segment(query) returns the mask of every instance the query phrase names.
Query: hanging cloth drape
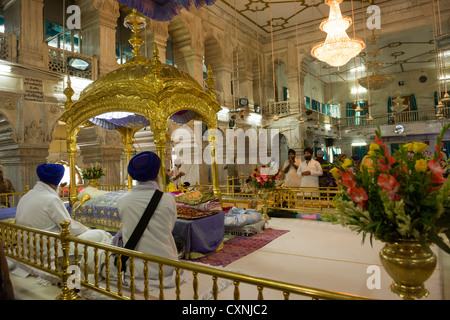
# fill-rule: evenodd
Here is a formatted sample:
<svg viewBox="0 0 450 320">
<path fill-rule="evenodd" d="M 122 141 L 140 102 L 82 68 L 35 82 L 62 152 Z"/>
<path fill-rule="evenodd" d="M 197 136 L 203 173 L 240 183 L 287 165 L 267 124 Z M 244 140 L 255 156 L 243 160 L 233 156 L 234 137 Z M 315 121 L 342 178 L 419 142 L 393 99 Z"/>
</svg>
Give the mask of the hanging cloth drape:
<svg viewBox="0 0 450 320">
<path fill-rule="evenodd" d="M 417 111 L 417 105 L 416 101 L 415 96 L 414 94 L 411 94 L 411 111 Z M 410 120 L 414 121 L 418 121 L 418 112 L 412 112 L 411 115 L 412 119 Z"/>
<path fill-rule="evenodd" d="M 310 98 L 305 96 L 305 102 L 306 108 L 311 109 L 311 100 Z"/>
<path fill-rule="evenodd" d="M 450 156 L 450 141 L 443 141 L 443 147 L 444 151 L 447 156 L 447 160 Z"/>
<path fill-rule="evenodd" d="M 439 102 L 438 97 L 438 93 L 436 90 L 434 93 L 434 104 L 435 108 L 437 106 Z M 449 94 L 450 94 L 450 90 L 446 92 L 448 93 Z"/>
<path fill-rule="evenodd" d="M 387 107 L 387 111 L 389 114 L 392 113 L 392 108 L 391 110 L 392 104 L 392 98 L 390 97 L 388 98 Z"/>
<path fill-rule="evenodd" d="M 358 155 L 360 158 L 360 163 L 361 161 L 367 153 L 367 149 L 366 146 L 355 146 L 353 149 L 353 155 Z"/>
</svg>

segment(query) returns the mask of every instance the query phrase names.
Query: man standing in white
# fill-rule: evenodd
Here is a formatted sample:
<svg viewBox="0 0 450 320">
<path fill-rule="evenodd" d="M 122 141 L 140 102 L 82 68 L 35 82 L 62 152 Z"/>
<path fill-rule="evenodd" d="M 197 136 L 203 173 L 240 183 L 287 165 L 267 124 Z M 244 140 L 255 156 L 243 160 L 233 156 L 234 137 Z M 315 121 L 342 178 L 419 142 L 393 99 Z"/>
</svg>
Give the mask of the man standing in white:
<svg viewBox="0 0 450 320">
<path fill-rule="evenodd" d="M 156 181 L 161 165 L 161 161 L 157 154 L 153 152 L 146 151 L 134 156 L 130 161 L 128 167 L 128 172 L 133 179 L 137 181 L 136 186 L 118 199 L 118 213 L 123 223 L 122 234 L 124 247 L 129 239 L 156 190 L 160 188 Z M 145 253 L 165 258 L 178 260 L 178 253 L 172 231 L 176 221 L 177 216 L 176 203 L 174 198 L 171 194 L 164 193 L 159 203 L 134 250 Z M 144 267 L 142 259 L 135 259 L 135 270 L 134 274 L 136 278 L 143 278 L 143 269 Z M 158 279 L 159 268 L 157 264 L 153 263 L 149 263 L 149 279 Z M 165 277 L 173 275 L 174 268 L 165 266 L 163 270 Z"/>
<path fill-rule="evenodd" d="M 289 148 L 288 153 L 289 159 L 285 161 L 283 168 L 283 172 L 284 172 L 286 177 L 285 182 L 283 186 L 286 187 L 300 187 L 301 185 L 301 176 L 297 174 L 297 171 L 300 165 L 301 161 L 300 159 L 295 158 L 296 154 L 295 150 Z"/>
<path fill-rule="evenodd" d="M 301 187 L 310 188 L 319 188 L 319 178 L 323 173 L 323 171 L 320 163 L 312 158 L 313 152 L 312 148 L 306 147 L 304 150 L 305 161 L 302 161 L 297 171 L 297 174 L 302 177 L 301 182 Z M 316 196 L 316 194 L 313 195 Z"/>
</svg>

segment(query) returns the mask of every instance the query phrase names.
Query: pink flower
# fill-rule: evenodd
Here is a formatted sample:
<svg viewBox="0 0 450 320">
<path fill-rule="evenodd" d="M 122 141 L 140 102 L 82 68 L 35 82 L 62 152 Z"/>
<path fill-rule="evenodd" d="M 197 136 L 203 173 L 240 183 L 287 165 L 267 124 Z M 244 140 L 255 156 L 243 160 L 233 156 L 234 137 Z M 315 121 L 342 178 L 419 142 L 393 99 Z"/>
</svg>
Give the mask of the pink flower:
<svg viewBox="0 0 450 320">
<path fill-rule="evenodd" d="M 430 160 L 429 160 L 427 165 L 430 170 L 431 170 L 433 174 L 439 174 L 441 175 L 445 173 L 445 170 L 441 167 L 440 160 L 438 159 L 432 159 Z"/>
<path fill-rule="evenodd" d="M 392 201 L 399 200 L 397 199 L 401 197 L 397 194 L 397 192 L 401 186 L 393 176 L 389 176 L 385 174 L 380 174 L 377 181 L 378 185 L 383 189 L 387 191 L 390 200 Z"/>
<path fill-rule="evenodd" d="M 383 146 L 383 142 L 381 138 L 380 140 L 376 135 L 375 138 L 375 143 L 381 146 L 382 144 Z"/>
<path fill-rule="evenodd" d="M 353 201 L 359 205 L 364 209 L 366 205 L 366 201 L 368 200 L 368 196 L 364 188 L 359 188 L 353 187 L 348 190 L 349 194 L 351 197 L 352 201 Z"/>
<path fill-rule="evenodd" d="M 356 182 L 352 179 L 354 178 L 354 174 L 351 172 L 346 172 L 348 173 L 343 173 L 342 176 L 343 181 L 343 185 L 349 189 L 356 187 Z"/>
<path fill-rule="evenodd" d="M 431 183 L 438 184 L 440 185 L 436 186 L 430 186 L 428 189 L 429 192 L 436 190 L 441 188 L 442 186 L 446 181 L 442 174 L 433 174 L 431 179 Z"/>
<path fill-rule="evenodd" d="M 394 158 L 391 156 L 387 156 L 387 158 L 388 162 L 386 163 L 385 159 L 381 158 L 382 159 L 378 159 L 378 164 L 380 165 L 380 169 L 384 171 L 387 171 L 391 169 L 392 164 L 394 164 L 396 162 Z"/>
</svg>

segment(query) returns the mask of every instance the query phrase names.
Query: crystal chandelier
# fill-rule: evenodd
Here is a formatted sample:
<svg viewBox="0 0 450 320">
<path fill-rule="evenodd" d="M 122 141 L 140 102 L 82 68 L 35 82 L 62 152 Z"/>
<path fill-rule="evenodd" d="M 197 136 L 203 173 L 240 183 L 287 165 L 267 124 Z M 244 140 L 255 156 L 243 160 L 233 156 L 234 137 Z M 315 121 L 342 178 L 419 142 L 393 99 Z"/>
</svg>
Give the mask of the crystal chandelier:
<svg viewBox="0 0 450 320">
<path fill-rule="evenodd" d="M 369 90 L 378 90 L 382 89 L 386 87 L 395 79 L 395 75 L 391 73 L 384 73 L 380 72 L 381 67 L 385 64 L 377 61 L 377 56 L 381 53 L 381 49 L 376 49 L 376 44 L 378 40 L 378 36 L 375 35 L 372 29 L 372 35 L 369 39 L 372 45 L 372 50 L 366 54 L 373 59 L 365 64 L 370 74 L 364 77 L 358 79 L 358 83 L 363 87 Z"/>
<path fill-rule="evenodd" d="M 353 21 L 348 17 L 343 17 L 341 13 L 339 5 L 343 0 L 326 0 L 325 3 L 330 7 L 330 11 L 328 19 L 323 20 L 320 25 L 320 30 L 327 33 L 326 41 L 316 44 L 311 51 L 312 56 L 334 67 L 344 66 L 348 61 L 356 56 L 365 48 L 365 44 L 361 39 L 351 38 L 347 35 L 346 31 Z"/>
<path fill-rule="evenodd" d="M 408 107 L 410 106 L 406 104 L 404 104 L 404 100 L 406 99 L 401 98 L 400 93 L 397 89 L 396 95 L 396 98 L 392 100 L 394 103 L 391 107 L 391 109 L 392 113 L 396 114 L 400 113 Z"/>
</svg>

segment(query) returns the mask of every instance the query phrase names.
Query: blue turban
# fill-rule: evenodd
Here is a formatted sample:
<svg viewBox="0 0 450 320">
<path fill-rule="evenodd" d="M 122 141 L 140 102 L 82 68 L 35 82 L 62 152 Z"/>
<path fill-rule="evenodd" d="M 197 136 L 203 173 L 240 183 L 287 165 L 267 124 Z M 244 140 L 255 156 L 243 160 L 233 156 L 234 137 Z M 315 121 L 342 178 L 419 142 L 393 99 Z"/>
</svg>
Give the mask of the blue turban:
<svg viewBox="0 0 450 320">
<path fill-rule="evenodd" d="M 144 182 L 147 181 L 154 180 L 157 178 L 161 165 L 161 161 L 157 154 L 149 151 L 145 151 L 134 156 L 130 161 L 128 165 L 128 172 L 131 177 L 135 180 Z"/>
<path fill-rule="evenodd" d="M 50 183 L 50 184 L 58 186 L 64 175 L 65 169 L 63 165 L 57 164 L 40 164 L 39 166 L 38 164 L 36 171 L 39 178 L 42 182 Z"/>
<path fill-rule="evenodd" d="M 325 154 L 323 150 L 318 150 L 317 153 L 317 155 L 321 154 L 323 157 Z"/>
</svg>

